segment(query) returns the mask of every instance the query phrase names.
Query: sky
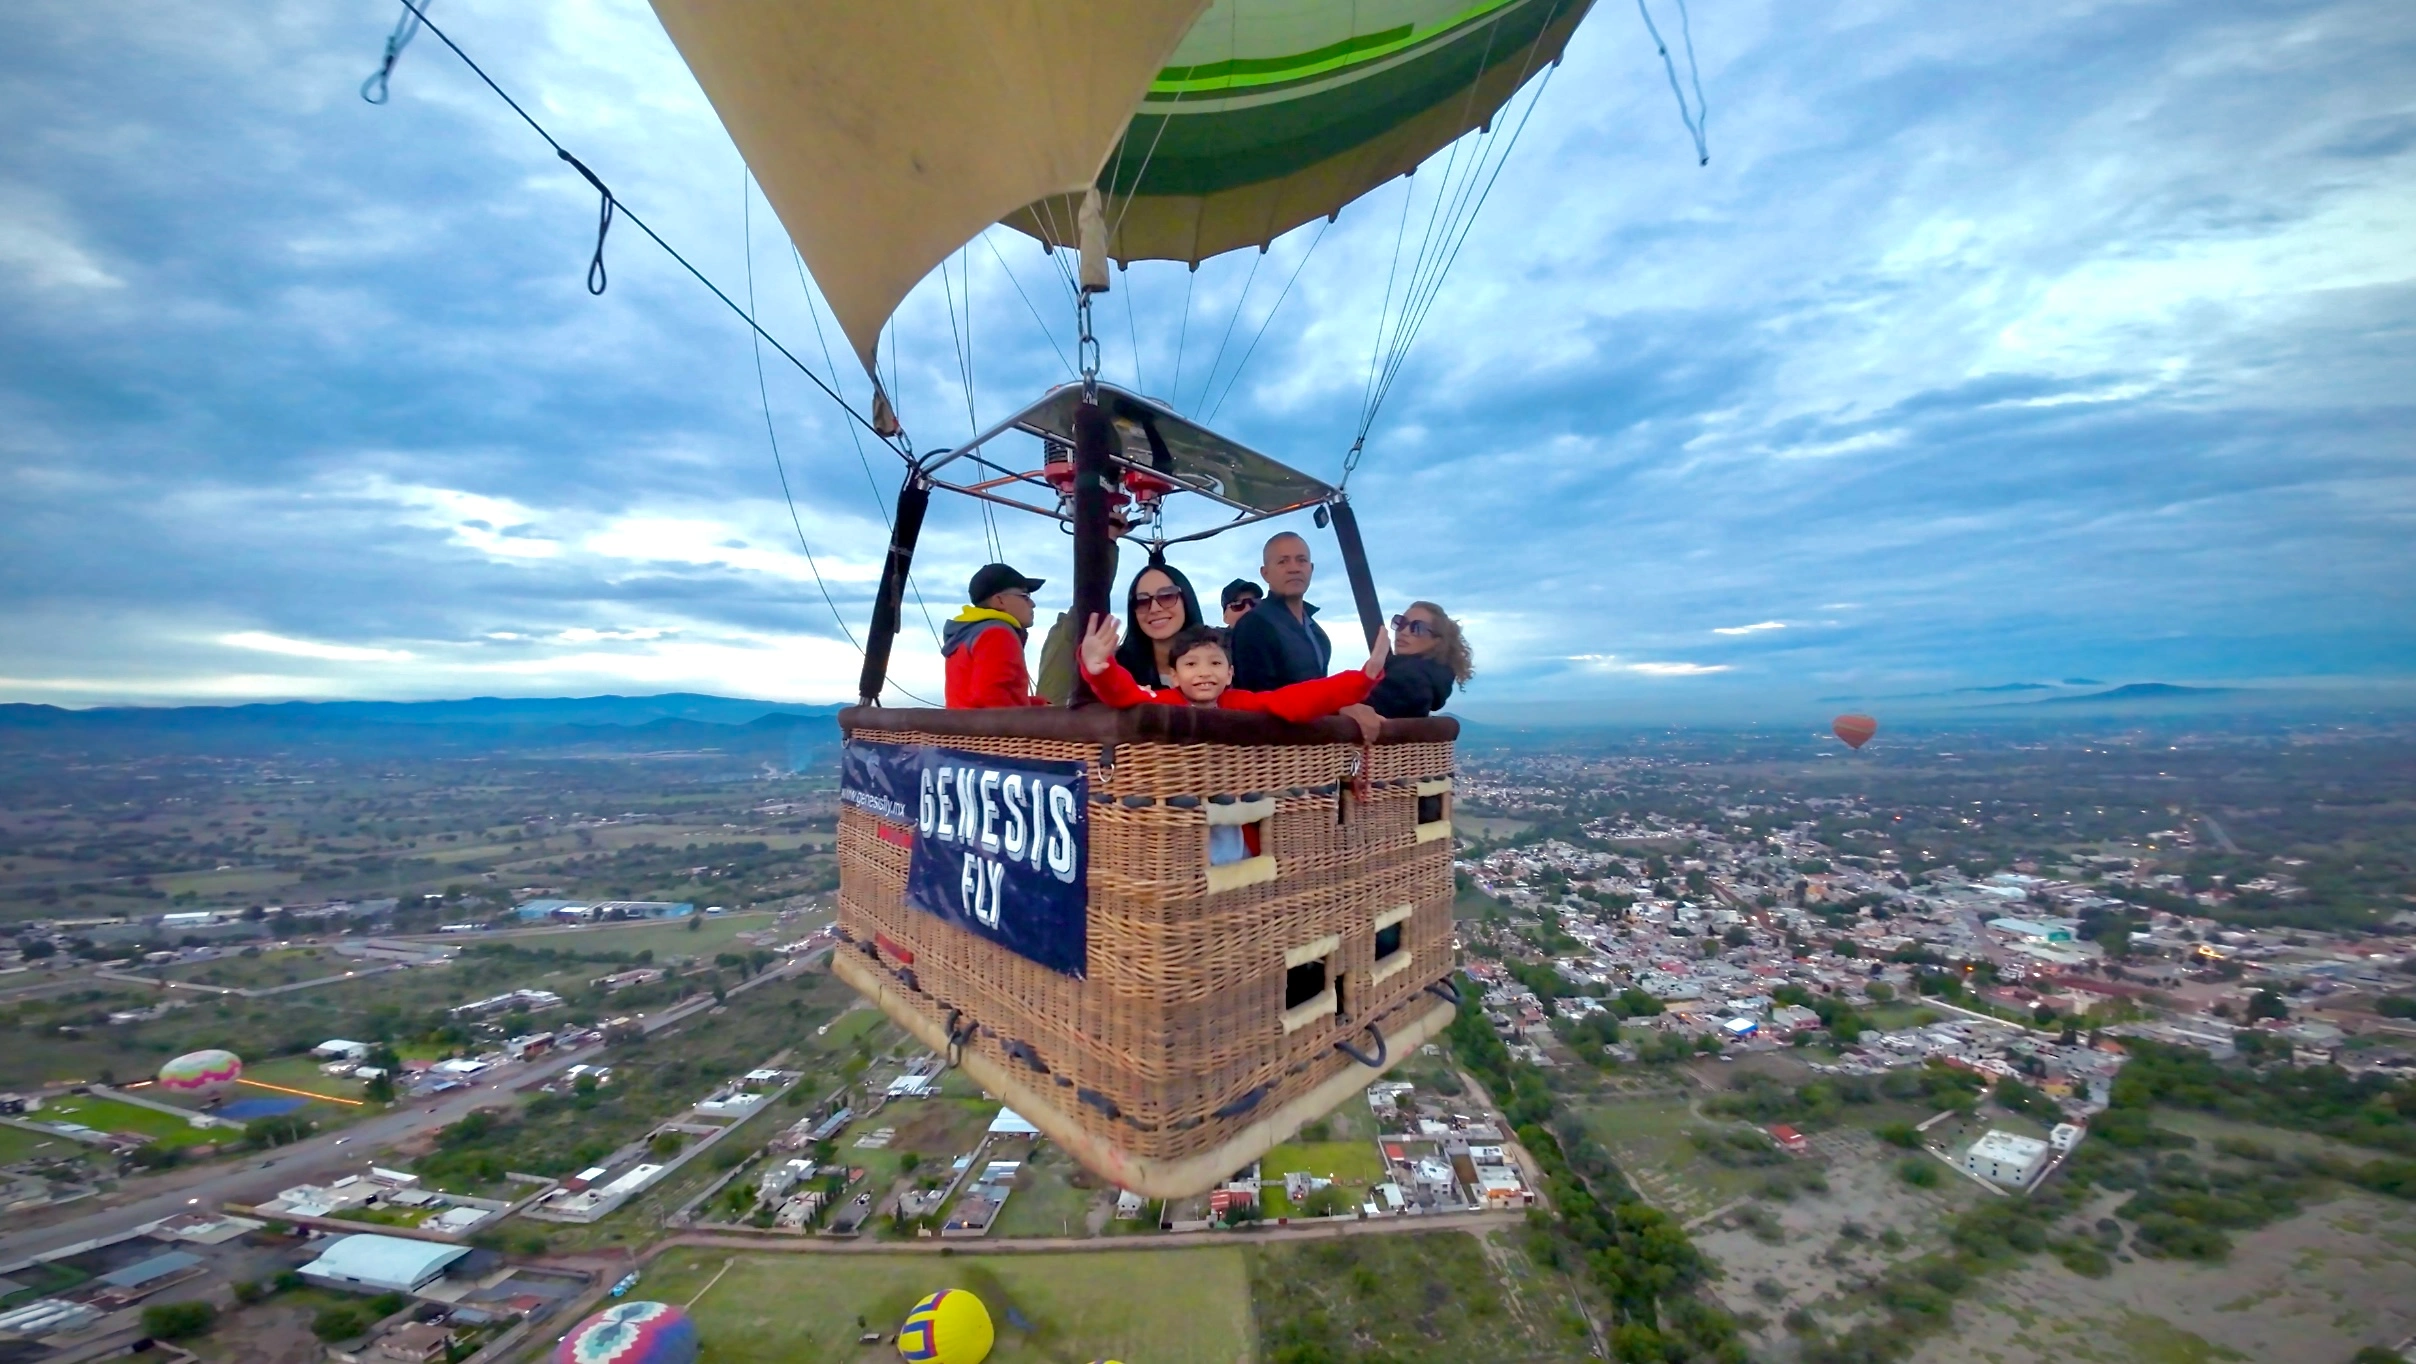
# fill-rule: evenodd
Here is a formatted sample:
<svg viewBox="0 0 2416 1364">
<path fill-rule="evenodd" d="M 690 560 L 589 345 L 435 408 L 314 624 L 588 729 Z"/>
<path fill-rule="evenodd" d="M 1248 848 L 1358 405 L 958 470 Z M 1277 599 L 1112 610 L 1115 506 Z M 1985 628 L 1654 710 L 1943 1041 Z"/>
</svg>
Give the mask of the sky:
<svg viewBox="0 0 2416 1364">
<path fill-rule="evenodd" d="M 2405 683 L 2416 668 L 2416 12 L 2399 3 L 1792 4 L 1699 0 L 1690 14 L 1711 158 L 1702 166 L 1636 8 L 1602 0 L 1555 71 L 1509 106 L 1532 111 L 1375 422 L 1350 488 L 1387 610 L 1430 598 L 1464 621 L 1479 670 L 1462 706 L 1806 714 L 1829 701 L 2070 678 L 2232 685 Z M 18 0 L 0 24 L 0 532 L 0 700 L 85 704 L 698 691 L 804 702 L 850 699 L 900 466 L 774 354 L 758 376 L 746 327 L 625 222 L 608 239 L 608 291 L 587 293 L 597 196 L 431 37 L 406 50 L 382 106 L 358 96 L 398 10 L 364 0 L 266 0 L 230 7 Z M 1397 241 L 1444 179 L 1421 173 L 1252 254 L 1132 267 L 1098 306 L 1106 379 L 1163 397 L 1282 461 L 1337 479 L 1361 409 Z M 868 391 L 726 134 L 646 6 L 629 0 L 443 0 L 433 16 L 655 229 L 858 404 Z M 917 448 L 947 446 L 1069 376 L 1073 311 L 1056 267 L 1030 240 L 996 227 L 907 299 L 894 326 L 898 406 Z M 935 501 L 892 676 L 910 693 L 938 695 L 934 634 L 991 550 L 1043 578 L 1043 621 L 1066 604 L 1069 543 L 1052 524 Z M 1204 592 L 1255 568 L 1258 538 L 1245 532 L 1175 554 Z M 1331 537 L 1306 525 L 1342 665 L 1351 603 Z"/>
</svg>

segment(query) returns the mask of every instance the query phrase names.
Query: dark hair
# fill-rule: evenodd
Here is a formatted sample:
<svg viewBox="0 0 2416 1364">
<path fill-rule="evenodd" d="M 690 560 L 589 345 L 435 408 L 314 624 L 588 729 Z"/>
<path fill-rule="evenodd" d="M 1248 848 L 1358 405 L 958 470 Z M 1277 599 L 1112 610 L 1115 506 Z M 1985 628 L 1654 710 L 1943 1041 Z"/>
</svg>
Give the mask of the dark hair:
<svg viewBox="0 0 2416 1364">
<path fill-rule="evenodd" d="M 1185 628 L 1169 641 L 1169 666 L 1175 665 L 1186 654 L 1198 648 L 1213 647 L 1224 653 L 1230 661 L 1231 651 L 1225 630 L 1205 625 L 1193 625 Z"/>
<path fill-rule="evenodd" d="M 1154 642 L 1141 631 L 1138 621 L 1135 599 L 1140 579 L 1153 569 L 1167 575 L 1172 585 L 1180 589 L 1183 599 L 1183 631 L 1202 626 L 1204 621 L 1194 588 L 1185 575 L 1171 565 L 1153 557 L 1135 576 L 1127 588 L 1124 638 L 1116 652 L 1117 661 L 1143 686 L 1171 686 L 1171 679 L 1161 676 L 1157 667 Z"/>
</svg>

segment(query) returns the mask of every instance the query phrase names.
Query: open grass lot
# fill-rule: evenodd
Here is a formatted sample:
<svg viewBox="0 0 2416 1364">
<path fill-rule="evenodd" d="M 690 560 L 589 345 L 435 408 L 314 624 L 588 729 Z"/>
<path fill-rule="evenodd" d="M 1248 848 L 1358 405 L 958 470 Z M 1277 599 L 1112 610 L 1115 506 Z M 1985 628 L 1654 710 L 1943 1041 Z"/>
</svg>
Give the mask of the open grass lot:
<svg viewBox="0 0 2416 1364">
<path fill-rule="evenodd" d="M 262 949 L 255 955 L 245 955 L 240 951 L 205 962 L 182 963 L 157 970 L 154 974 L 165 980 L 243 989 L 257 989 L 334 976 L 379 963 L 344 957 L 325 947 L 308 945 Z"/>
<path fill-rule="evenodd" d="M 940 1288 L 969 1289 L 983 1299 L 1000 1331 L 992 1364 L 1036 1364 L 1111 1358 L 1159 1364 L 1235 1364 L 1252 1358 L 1250 1278 L 1242 1247 L 1174 1251 L 1088 1252 L 1060 1255 L 853 1256 L 755 1255 L 684 1249 L 665 1254 L 645 1273 L 638 1295 L 689 1306 L 699 1325 L 705 1364 L 861 1364 L 897 1358 L 894 1345 L 857 1346 L 857 1318 L 889 1334 L 916 1300 Z"/>
<path fill-rule="evenodd" d="M 1266 1245 L 1251 1248 L 1251 1283 L 1260 1359 L 1383 1360 L 1396 1364 L 1450 1364 L 1578 1361 L 1591 1354 L 1585 1319 L 1573 1308 L 1575 1288 L 1561 1275 L 1529 1259 L 1519 1233 L 1497 1233 L 1483 1240 L 1463 1233 L 1435 1232 Z"/>
<path fill-rule="evenodd" d="M 1024 1165 L 1011 1196 L 991 1231 L 993 1236 L 1010 1237 L 1085 1235 L 1092 1210 L 1102 1197 L 1100 1190 L 1075 1187 L 1072 1181 L 1079 1169 L 1069 1157 L 1044 1144 Z"/>
<path fill-rule="evenodd" d="M 39 1119 L 75 1122 L 100 1131 L 138 1133 L 164 1146 L 177 1147 L 221 1143 L 242 1138 L 240 1129 L 198 1127 L 178 1117 L 139 1106 L 90 1095 L 67 1095 L 46 1104 Z"/>
<path fill-rule="evenodd" d="M 1647 1200 L 1683 1219 L 1702 1215 L 1747 1195 L 1759 1186 L 1769 1171 L 1757 1168 L 1723 1166 L 1704 1155 L 1686 1135 L 1689 1129 L 1730 1129 L 1738 1126 L 1733 1120 L 1696 1118 L 1685 1094 L 1663 1093 L 1591 1101 L 1581 1108 L 1588 1130 L 1608 1149 Z"/>
<path fill-rule="evenodd" d="M 0 1168 L 36 1158 L 51 1159 L 72 1155 L 87 1148 L 64 1137 L 48 1136 L 0 1124 Z"/>
<path fill-rule="evenodd" d="M 1930 1339 L 1914 1357 L 1916 1364 L 2133 1364 L 2200 1364 L 2209 1360 L 2344 1362 L 2363 1345 L 2394 1345 L 2416 1330 L 2416 1206 L 2351 1192 L 2255 1231 L 2235 1232 L 2232 1252 L 2222 1263 L 2142 1259 L 2118 1264 L 2107 1279 L 2084 1279 L 2043 1255 L 1988 1281 L 1956 1311 L 1956 1329 Z M 2259 1129 L 2260 1140 L 2281 1136 Z"/>
<path fill-rule="evenodd" d="M 692 930 L 685 920 L 603 924 L 573 928 L 545 927 L 455 937 L 444 940 L 457 945 L 503 942 L 524 948 L 548 948 L 581 953 L 631 953 L 650 950 L 658 960 L 674 956 L 709 956 L 734 949 L 739 935 L 773 927 L 777 916 L 768 912 L 737 912 L 702 917 Z"/>
<path fill-rule="evenodd" d="M 1268 1152 L 1261 1162 L 1262 1178 L 1279 1181 L 1285 1174 L 1299 1171 L 1345 1183 L 1364 1185 L 1380 1181 L 1384 1173 L 1380 1158 L 1372 1143 L 1330 1141 L 1312 1143 L 1294 1142 L 1280 1145 Z"/>
</svg>

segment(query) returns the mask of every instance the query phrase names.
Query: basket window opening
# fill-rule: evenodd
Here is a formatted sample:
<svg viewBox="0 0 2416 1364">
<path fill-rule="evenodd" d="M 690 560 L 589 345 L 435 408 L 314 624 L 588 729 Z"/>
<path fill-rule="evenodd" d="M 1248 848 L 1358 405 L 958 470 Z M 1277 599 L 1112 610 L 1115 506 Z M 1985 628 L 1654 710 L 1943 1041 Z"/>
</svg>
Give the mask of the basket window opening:
<svg viewBox="0 0 2416 1364">
<path fill-rule="evenodd" d="M 1236 864 L 1262 855 L 1267 845 L 1265 826 L 1267 821 L 1262 820 L 1244 824 L 1210 824 L 1207 829 L 1207 864 L 1214 867 Z"/>
<path fill-rule="evenodd" d="M 1322 958 L 1290 967 L 1286 972 L 1285 993 L 1285 1009 L 1289 1011 L 1310 1003 L 1326 993 L 1328 986 L 1326 963 Z"/>
<path fill-rule="evenodd" d="M 1377 931 L 1375 935 L 1375 959 L 1380 962 L 1398 953 L 1402 949 L 1404 923 L 1397 922 Z"/>
<path fill-rule="evenodd" d="M 1446 795 L 1440 792 L 1431 794 L 1422 794 L 1417 797 L 1417 811 L 1416 822 L 1420 824 L 1434 824 L 1446 818 Z"/>
<path fill-rule="evenodd" d="M 1405 933 L 1413 914 L 1413 906 L 1404 904 L 1396 906 L 1375 918 L 1373 925 L 1374 962 L 1371 983 L 1380 983 L 1410 966 L 1412 958 Z"/>
</svg>

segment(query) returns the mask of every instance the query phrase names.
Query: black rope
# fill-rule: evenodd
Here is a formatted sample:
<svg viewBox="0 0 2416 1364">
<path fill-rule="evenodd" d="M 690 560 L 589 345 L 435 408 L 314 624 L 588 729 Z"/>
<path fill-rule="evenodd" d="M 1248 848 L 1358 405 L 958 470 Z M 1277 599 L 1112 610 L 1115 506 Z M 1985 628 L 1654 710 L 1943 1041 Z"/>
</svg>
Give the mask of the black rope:
<svg viewBox="0 0 2416 1364">
<path fill-rule="evenodd" d="M 600 296 L 606 291 L 608 280 L 604 259 L 604 248 L 615 209 L 615 196 L 584 163 L 567 151 L 557 148 L 558 156 L 573 167 L 600 192 L 599 222 L 596 245 L 587 277 L 587 287 L 592 296 Z"/>
<path fill-rule="evenodd" d="M 887 437 L 775 337 L 761 327 L 754 317 L 654 230 L 641 216 L 617 199 L 596 174 L 576 158 L 495 81 L 446 31 L 425 16 L 430 0 L 400 0 L 409 11 L 561 158 L 580 172 L 604 197 L 597 256 L 591 261 L 590 284 L 592 292 L 602 293 L 602 229 L 615 213 L 625 217 L 707 290 L 856 422 L 892 448 L 902 458 L 911 459 L 911 450 L 898 438 Z"/>
<path fill-rule="evenodd" d="M 386 40 L 381 65 L 360 87 L 360 94 L 364 101 L 377 106 L 388 102 L 390 77 L 400 56 L 417 32 L 423 21 L 421 13 L 407 6 Z M 433 4 L 433 0 L 420 0 L 423 5 Z"/>
<path fill-rule="evenodd" d="M 1707 128 L 1707 113 L 1691 36 L 1690 20 L 1684 0 L 1677 0 L 1683 43 L 1689 63 L 1689 79 L 1693 87 L 1694 97 L 1691 108 L 1679 82 L 1671 54 L 1654 21 L 1644 0 L 1637 0 L 1639 11 L 1655 44 L 1684 123 L 1698 153 L 1698 165 L 1708 165 Z"/>
</svg>

